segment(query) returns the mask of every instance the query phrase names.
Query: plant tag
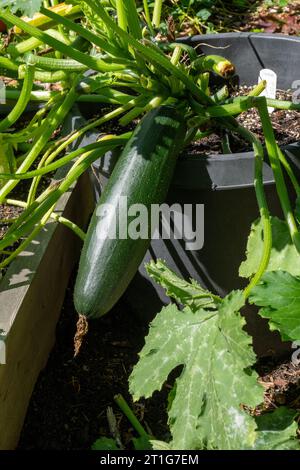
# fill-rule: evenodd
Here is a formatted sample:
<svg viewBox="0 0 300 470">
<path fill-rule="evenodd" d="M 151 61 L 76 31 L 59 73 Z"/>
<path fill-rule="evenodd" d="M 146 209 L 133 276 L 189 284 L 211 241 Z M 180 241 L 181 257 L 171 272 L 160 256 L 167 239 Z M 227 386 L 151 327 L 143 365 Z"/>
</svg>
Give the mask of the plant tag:
<svg viewBox="0 0 300 470">
<path fill-rule="evenodd" d="M 277 75 L 273 70 L 269 69 L 262 69 L 259 74 L 258 83 L 264 80 L 267 82 L 266 88 L 265 89 L 261 94 L 260 96 L 264 96 L 271 99 L 276 99 L 277 81 Z M 268 107 L 268 108 L 269 113 L 273 113 L 274 109 L 273 107 Z"/>
</svg>

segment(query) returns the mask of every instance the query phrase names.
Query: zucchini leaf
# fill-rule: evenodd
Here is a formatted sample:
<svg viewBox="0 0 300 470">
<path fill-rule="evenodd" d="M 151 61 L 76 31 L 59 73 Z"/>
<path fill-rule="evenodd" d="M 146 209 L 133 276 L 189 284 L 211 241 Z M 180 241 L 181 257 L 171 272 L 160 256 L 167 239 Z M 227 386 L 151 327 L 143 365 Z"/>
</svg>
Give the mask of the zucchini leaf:
<svg viewBox="0 0 300 470">
<path fill-rule="evenodd" d="M 35 13 L 39 12 L 40 9 L 43 2 L 43 0 L 0 0 L 0 8 L 10 7 L 9 8 L 11 12 L 16 12 L 18 11 L 22 13 L 22 14 L 31 18 L 34 14 Z"/>
<path fill-rule="evenodd" d="M 285 407 L 279 407 L 274 412 L 261 415 L 256 418 L 257 426 L 257 438 L 255 446 L 255 450 L 300 450 L 300 443 L 296 436 L 298 426 L 295 420 L 297 414 L 295 410 L 291 410 Z"/>
<path fill-rule="evenodd" d="M 300 340 L 300 277 L 291 275 L 289 272 L 282 271 L 266 272 L 262 278 L 261 282 L 256 286 L 252 290 L 249 298 L 250 302 L 262 308 L 260 309 L 259 314 L 263 317 L 269 319 L 270 329 L 279 331 L 284 341 L 296 341 Z M 294 261 L 296 265 L 298 263 Z"/>
<path fill-rule="evenodd" d="M 168 376 L 177 366 L 184 366 L 182 371 L 176 382 L 176 392 L 169 411 L 169 422 L 172 438 L 171 447 L 176 450 L 203 449 L 231 449 L 254 448 L 256 436 L 256 421 L 242 409 L 242 404 L 253 407 L 263 401 L 263 390 L 257 381 L 257 374 L 250 368 L 256 359 L 251 346 L 251 339 L 243 329 L 245 321 L 239 314 L 239 310 L 245 304 L 242 291 L 235 291 L 223 300 L 217 312 L 201 309 L 194 312 L 188 306 L 181 312 L 174 304 L 163 308 L 151 324 L 150 331 L 143 349 L 140 354 L 140 360 L 133 370 L 130 379 L 130 390 L 135 400 L 150 397 L 155 390 L 160 390 Z"/>
<path fill-rule="evenodd" d="M 272 233 L 272 244 L 271 255 L 267 271 L 271 271 L 282 270 L 294 275 L 300 275 L 300 256 L 291 240 L 288 227 L 285 221 L 283 221 L 276 217 L 271 217 Z M 263 248 L 263 229 L 261 221 L 257 220 L 252 225 L 250 234 L 248 239 L 246 255 L 246 260 L 240 265 L 239 273 L 241 277 L 249 278 L 256 273 L 260 262 Z"/>
<path fill-rule="evenodd" d="M 176 300 L 179 304 L 190 307 L 192 311 L 194 311 L 200 308 L 208 308 L 215 309 L 217 305 L 212 294 L 204 289 L 194 280 L 188 282 L 178 276 L 166 266 L 162 260 L 157 260 L 157 262 L 152 261 L 148 264 L 146 266 L 147 271 L 151 278 L 153 279 L 165 289 L 168 296 Z"/>
</svg>

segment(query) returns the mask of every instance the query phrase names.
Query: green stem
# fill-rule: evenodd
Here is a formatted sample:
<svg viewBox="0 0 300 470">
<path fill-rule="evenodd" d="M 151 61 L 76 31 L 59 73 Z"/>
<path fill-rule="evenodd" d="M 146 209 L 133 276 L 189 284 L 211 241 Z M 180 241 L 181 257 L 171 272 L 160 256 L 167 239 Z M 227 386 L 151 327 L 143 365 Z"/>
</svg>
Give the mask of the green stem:
<svg viewBox="0 0 300 470">
<path fill-rule="evenodd" d="M 223 137 L 222 135 L 222 140 L 221 144 L 222 146 L 222 150 L 223 154 L 228 155 L 228 154 L 232 154 L 231 148 L 230 147 L 230 143 L 229 136 L 227 131 L 225 131 Z"/>
<path fill-rule="evenodd" d="M 15 44 L 10 44 L 7 49 L 7 52 L 14 58 L 16 58 L 24 54 L 37 48 L 43 44 L 43 42 L 33 37 L 31 37 L 19 43 Z M 68 45 L 70 45 L 70 41 L 66 40 L 65 36 L 61 35 L 58 31 L 51 29 L 47 30 L 45 33 L 61 41 Z"/>
<path fill-rule="evenodd" d="M 153 27 L 159 28 L 161 21 L 162 6 L 163 0 L 155 0 L 153 13 L 152 24 L 155 26 Z"/>
<path fill-rule="evenodd" d="M 164 70 L 177 78 L 184 83 L 189 91 L 201 102 L 205 104 L 210 104 L 212 103 L 211 99 L 202 92 L 188 75 L 188 74 L 183 71 L 172 64 L 168 58 L 149 47 L 147 47 L 142 44 L 120 28 L 115 23 L 106 12 L 102 5 L 93 0 L 82 0 L 86 3 L 93 9 L 110 29 L 116 34 L 128 41 L 128 44 L 132 46 L 136 50 L 141 53 L 141 55 L 152 63 L 152 64 L 161 66 Z"/>
<path fill-rule="evenodd" d="M 297 179 L 294 174 L 291 167 L 286 158 L 284 154 L 281 150 L 279 146 L 278 145 L 277 150 L 280 161 L 287 173 L 291 181 L 297 196 L 300 196 L 300 186 Z"/>
<path fill-rule="evenodd" d="M 165 99 L 164 97 L 153 97 L 145 106 L 141 107 L 137 107 L 133 109 L 126 114 L 121 118 L 120 117 L 119 122 L 122 126 L 126 126 L 141 115 L 142 114 L 148 112 L 152 109 L 156 108 L 162 104 Z"/>
<path fill-rule="evenodd" d="M 14 243 L 28 232 L 34 225 L 38 223 L 47 212 L 53 207 L 54 207 L 60 198 L 72 185 L 91 164 L 101 156 L 103 155 L 103 151 L 97 149 L 81 156 L 74 164 L 62 182 L 56 188 L 49 192 L 49 188 L 43 193 L 37 199 L 21 216 L 23 220 L 30 214 L 31 214 L 24 223 L 16 228 L 14 226 L 10 227 L 9 234 L 7 232 L 5 236 L 0 242 L 0 250 L 4 249 Z M 31 209 L 33 205 L 35 209 Z"/>
<path fill-rule="evenodd" d="M 42 8 L 41 10 L 43 14 L 63 25 L 68 29 L 75 32 L 80 36 L 99 47 L 101 49 L 114 56 L 120 56 L 122 53 L 121 49 L 112 45 L 109 41 L 102 39 L 97 35 L 88 30 L 77 23 L 59 15 L 52 11 Z"/>
<path fill-rule="evenodd" d="M 125 145 L 132 133 L 126 133 L 119 137 L 111 136 L 104 141 L 99 141 L 81 148 L 77 149 L 74 151 L 56 161 L 38 169 L 24 173 L 17 173 L 13 175 L 4 173 L 0 173 L 0 179 L 17 180 L 24 180 L 33 178 L 44 175 L 48 173 L 52 172 L 65 165 L 71 161 L 84 153 L 88 152 L 92 150 L 101 149 L 107 151 L 119 146 Z"/>
<path fill-rule="evenodd" d="M 24 251 L 31 242 L 36 238 L 39 233 L 45 226 L 47 222 L 51 215 L 53 208 L 48 211 L 41 220 L 28 237 L 20 244 L 16 250 L 1 263 L 0 264 L 0 269 L 3 269 L 5 267 L 15 259 L 20 253 Z"/>
<path fill-rule="evenodd" d="M 52 97 L 53 97 L 58 94 L 56 92 L 52 92 L 46 91 L 39 90 L 35 91 L 32 91 L 29 96 L 29 101 L 38 101 L 38 102 L 42 101 L 47 101 Z M 18 90 L 14 90 L 6 89 L 6 100 L 18 100 L 19 96 L 20 96 L 20 91 Z"/>
<path fill-rule="evenodd" d="M 182 53 L 182 48 L 178 46 L 173 50 L 173 51 L 171 59 L 171 63 L 176 66 L 180 61 Z"/>
<path fill-rule="evenodd" d="M 288 101 L 278 100 L 274 99 L 266 98 L 266 102 L 268 107 L 273 107 L 277 109 L 286 110 L 295 110 L 300 111 L 300 104 L 298 104 Z"/>
<path fill-rule="evenodd" d="M 135 415 L 124 398 L 120 393 L 113 398 L 123 413 L 127 418 L 140 437 L 144 437 L 148 439 L 149 439 L 149 435 L 136 417 Z"/>
<path fill-rule="evenodd" d="M 39 81 L 43 83 L 54 83 L 63 81 L 67 81 L 69 78 L 69 74 L 63 70 L 53 71 L 55 72 L 47 71 L 42 71 L 36 70 L 34 74 L 34 79 L 35 81 Z M 25 79 L 27 73 L 26 66 L 21 65 L 19 68 L 18 78 L 21 79 Z M 29 101 L 31 96 L 29 92 L 28 99 L 29 97 Z"/>
<path fill-rule="evenodd" d="M 264 80 L 263 80 L 255 86 L 248 94 L 247 96 L 259 96 L 265 89 L 267 85 L 267 82 Z"/>
<path fill-rule="evenodd" d="M 225 100 L 226 100 L 229 94 L 229 91 L 227 85 L 224 85 L 223 87 L 219 89 L 216 93 L 211 96 L 212 100 L 217 104 L 221 103 Z"/>
<path fill-rule="evenodd" d="M 5 119 L 0 122 L 0 132 L 3 132 L 12 126 L 20 117 L 26 108 L 29 101 L 33 85 L 34 79 L 34 73 L 35 69 L 34 66 L 29 63 L 26 67 L 26 72 L 21 92 L 18 100 L 16 104 L 12 110 Z"/>
<path fill-rule="evenodd" d="M 250 96 L 240 97 L 231 102 L 233 103 L 207 107 L 205 110 L 205 115 L 212 117 L 221 117 L 232 116 L 237 115 L 255 106 L 257 98 Z M 203 108 L 201 110 L 203 113 Z"/>
<path fill-rule="evenodd" d="M 11 70 L 15 72 L 19 71 L 18 70 L 18 64 L 10 59 L 5 57 L 0 57 L 0 68 L 2 69 Z"/>
<path fill-rule="evenodd" d="M 84 241 L 86 235 L 84 231 L 78 226 L 73 222 L 66 218 L 56 213 L 51 213 L 51 218 L 55 221 L 64 225 L 74 232 L 82 241 Z M 27 206 L 26 202 L 21 201 L 12 199 L 8 199 L 4 202 L 9 205 L 12 205 L 23 208 L 25 209 Z"/>
<path fill-rule="evenodd" d="M 27 171 L 34 162 L 54 132 L 64 120 L 74 103 L 77 97 L 75 89 L 78 83 L 75 83 L 73 87 L 68 94 L 64 100 L 64 101 L 59 107 L 55 106 L 50 112 L 41 130 L 42 132 L 24 161 L 20 166 L 17 171 L 17 173 L 22 173 Z M 17 181 L 13 180 L 14 181 L 8 181 L 4 187 L 0 191 L 0 202 L 4 199 L 11 190 L 17 185 Z"/>
<path fill-rule="evenodd" d="M 139 15 L 138 14 L 136 5 L 135 0 L 124 0 L 125 8 L 129 30 L 129 31 L 135 39 L 140 40 L 142 37 L 142 29 L 140 23 Z"/>
<path fill-rule="evenodd" d="M 31 25 L 27 23 L 20 18 L 10 13 L 6 10 L 0 9 L 0 18 L 9 23 L 16 25 L 22 29 L 30 35 L 40 40 L 44 43 L 52 47 L 65 55 L 70 57 L 92 69 L 104 72 L 124 69 L 127 66 L 119 64 L 106 64 L 103 60 L 92 57 L 77 50 L 52 37 L 46 33 Z"/>
<path fill-rule="evenodd" d="M 59 59 L 44 57 L 29 53 L 26 57 L 26 60 L 28 60 L 34 65 L 44 70 L 53 71 L 58 71 L 62 70 L 70 72 L 83 72 L 88 68 L 84 65 L 83 65 L 75 60 L 65 59 Z"/>
<path fill-rule="evenodd" d="M 127 17 L 125 9 L 124 1 L 122 0 L 116 0 L 116 3 L 117 19 L 119 27 L 125 31 L 127 31 L 128 26 Z"/>
<path fill-rule="evenodd" d="M 263 251 L 257 271 L 244 291 L 244 295 L 247 299 L 254 286 L 258 283 L 268 266 L 270 258 L 272 243 L 272 230 L 269 212 L 264 190 L 263 175 L 263 169 L 264 153 L 263 148 L 259 140 L 249 131 L 241 126 L 237 130 L 240 134 L 243 137 L 252 144 L 255 156 L 255 176 L 254 183 L 257 201 L 263 225 L 263 233 L 264 237 L 263 246 Z"/>
<path fill-rule="evenodd" d="M 285 182 L 278 154 L 278 147 L 275 138 L 274 133 L 268 112 L 267 103 L 265 96 L 260 98 L 256 98 L 257 102 L 257 106 L 261 120 L 265 138 L 266 146 L 274 176 L 277 192 L 281 205 L 289 230 L 291 238 L 298 252 L 300 253 L 300 236 L 294 216 L 290 203 L 288 193 Z"/>
<path fill-rule="evenodd" d="M 148 1 L 149 0 L 143 0 L 144 13 L 145 15 L 146 22 L 148 26 L 150 33 L 154 38 L 155 34 L 155 33 L 152 25 L 149 8 Z"/>
<path fill-rule="evenodd" d="M 57 154 L 58 155 L 74 141 L 82 136 L 87 132 L 115 118 L 134 107 L 140 105 L 141 101 L 145 97 L 137 97 L 125 104 L 106 114 L 100 118 L 89 123 L 84 126 L 72 134 L 70 136 L 67 140 L 64 140 L 58 148 L 52 154 L 51 158 L 56 158 Z"/>
<path fill-rule="evenodd" d="M 129 102 L 133 97 L 124 93 L 120 92 L 108 87 L 108 88 L 101 88 L 101 94 L 87 94 L 83 93 L 78 96 L 76 100 L 78 102 L 96 102 L 112 104 L 125 104 Z M 48 102 L 51 98 L 60 97 L 61 93 L 45 91 L 32 91 L 29 97 L 31 101 L 44 102 Z M 10 90 L 6 89 L 6 100 L 18 100 L 20 94 L 20 90 Z M 35 71 L 35 77 L 38 75 Z M 50 75 L 53 77 L 56 73 L 54 71 L 54 75 Z M 62 78 L 61 72 L 59 72 L 59 73 Z M 46 76 L 43 74 L 44 78 Z"/>
</svg>

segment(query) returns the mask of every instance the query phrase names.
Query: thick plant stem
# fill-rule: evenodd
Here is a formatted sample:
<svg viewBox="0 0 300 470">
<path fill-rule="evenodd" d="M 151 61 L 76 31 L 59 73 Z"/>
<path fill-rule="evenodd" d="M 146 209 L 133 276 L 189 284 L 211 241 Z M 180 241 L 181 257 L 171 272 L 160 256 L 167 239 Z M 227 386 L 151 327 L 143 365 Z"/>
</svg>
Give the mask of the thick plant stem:
<svg viewBox="0 0 300 470">
<path fill-rule="evenodd" d="M 31 37 L 19 43 L 15 44 L 10 44 L 7 48 L 7 52 L 12 56 L 10 57 L 16 58 L 20 56 L 37 48 L 43 44 L 43 42 L 33 37 Z M 65 36 L 61 35 L 58 31 L 51 29 L 47 30 L 45 33 L 56 38 L 56 39 L 61 41 L 68 45 L 70 45 L 70 41 L 66 40 Z"/>
<path fill-rule="evenodd" d="M 24 173 L 29 169 L 41 152 L 54 132 L 64 120 L 76 100 L 77 94 L 75 90 L 76 84 L 74 86 L 64 100 L 64 101 L 59 107 L 55 106 L 50 112 L 43 126 L 42 131 L 43 131 L 39 137 L 36 141 L 31 150 L 24 161 L 20 166 L 17 171 L 17 173 Z M 11 190 L 17 185 L 17 181 L 8 181 L 6 185 L 1 189 L 0 194 L 0 203 L 4 199 Z"/>
<path fill-rule="evenodd" d="M 133 412 L 124 398 L 121 394 L 119 394 L 114 397 L 114 399 L 116 403 L 127 418 L 140 437 L 144 437 L 148 439 L 149 437 L 148 433 L 146 431 L 138 420 Z"/>
<path fill-rule="evenodd" d="M 292 169 L 286 158 L 284 154 L 281 150 L 279 146 L 277 146 L 277 150 L 280 161 L 289 177 L 291 181 L 295 191 L 298 197 L 300 194 L 300 186 L 296 177 L 292 170 Z"/>
<path fill-rule="evenodd" d="M 128 25 L 127 17 L 125 8 L 125 4 L 124 0 L 116 0 L 116 4 L 117 18 L 119 27 L 125 31 L 127 31 Z"/>
<path fill-rule="evenodd" d="M 263 80 L 255 86 L 248 94 L 247 96 L 258 96 L 265 90 L 267 83 L 265 80 Z"/>
<path fill-rule="evenodd" d="M 158 28 L 160 26 L 161 20 L 162 6 L 163 0 L 155 0 L 154 4 L 153 17 L 152 22 L 154 27 Z"/>
<path fill-rule="evenodd" d="M 182 51 L 181 47 L 177 46 L 174 50 L 172 54 L 171 61 L 172 64 L 177 66 L 180 61 L 182 53 Z"/>
<path fill-rule="evenodd" d="M 44 83 L 55 83 L 63 81 L 67 81 L 69 78 L 69 74 L 66 72 L 62 70 L 58 70 L 53 72 L 49 71 L 42 71 L 36 70 L 34 76 L 34 80 L 37 81 Z M 22 79 L 26 78 L 27 72 L 25 67 L 24 69 L 22 65 L 19 68 L 19 73 L 17 78 Z M 30 93 L 28 97 L 30 101 Z"/>
<path fill-rule="evenodd" d="M 104 51 L 114 56 L 114 55 L 119 56 L 121 49 L 111 44 L 110 42 L 106 41 L 82 26 L 80 24 L 70 20 L 57 14 L 50 10 L 44 9 L 42 7 L 41 11 L 50 18 L 51 18 L 55 21 L 60 23 L 68 29 L 75 32 L 80 36 L 86 39 L 86 40 L 99 47 Z"/>
<path fill-rule="evenodd" d="M 3 132 L 12 126 L 20 117 L 24 111 L 30 99 L 30 95 L 32 90 L 34 79 L 34 71 L 35 69 L 33 65 L 29 64 L 26 67 L 26 72 L 21 92 L 18 100 L 16 104 L 12 110 L 5 119 L 0 122 L 0 132 Z"/>
<path fill-rule="evenodd" d="M 64 138 L 60 146 L 55 150 L 51 156 L 52 161 L 58 155 L 74 141 L 82 136 L 87 132 L 115 118 L 136 106 L 139 106 L 143 101 L 144 97 L 138 97 L 133 99 L 127 103 L 117 108 L 96 120 L 89 123 L 77 131 L 73 133 L 66 139 Z"/>
<path fill-rule="evenodd" d="M 128 113 L 121 118 L 119 119 L 119 123 L 123 126 L 127 125 L 142 114 L 146 112 L 148 112 L 152 109 L 156 108 L 161 105 L 164 101 L 166 97 L 162 97 L 158 96 L 153 98 L 143 107 L 137 107 L 128 112 Z"/>
<path fill-rule="evenodd" d="M 32 26 L 16 16 L 12 14 L 7 11 L 0 8 L 0 18 L 8 22 L 19 26 L 30 35 L 38 39 L 52 47 L 56 50 L 67 56 L 68 56 L 94 70 L 104 72 L 121 70 L 126 68 L 126 65 L 116 64 L 108 64 L 103 61 L 104 60 L 98 59 L 83 53 L 65 44 L 53 37 L 41 31 L 37 27 Z"/>
<path fill-rule="evenodd" d="M 124 38 L 128 43 L 133 48 L 142 55 L 143 58 L 148 60 L 155 66 L 160 66 L 167 72 L 177 78 L 186 85 L 186 88 L 202 103 L 207 104 L 211 104 L 212 100 L 201 91 L 190 77 L 183 71 L 179 68 L 171 64 L 170 60 L 162 54 L 156 52 L 153 48 L 147 47 L 142 44 L 120 28 L 107 13 L 101 4 L 93 0 L 82 0 L 90 6 L 93 10 L 104 22 L 111 30 L 121 38 Z"/>
<path fill-rule="evenodd" d="M 125 11 L 127 16 L 128 27 L 130 32 L 135 39 L 140 40 L 142 37 L 142 30 L 140 24 L 140 19 L 137 11 L 136 4 L 135 0 L 124 0 L 125 7 Z"/>
<path fill-rule="evenodd" d="M 31 234 L 20 244 L 16 250 L 1 263 L 0 264 L 0 270 L 2 269 L 12 262 L 20 253 L 24 251 L 27 247 L 37 236 L 40 232 L 45 226 L 47 222 L 50 217 L 52 212 L 55 208 L 53 207 L 43 216 L 41 220 L 35 227 Z"/>
<path fill-rule="evenodd" d="M 291 206 L 282 170 L 278 153 L 278 147 L 275 138 L 274 133 L 268 112 L 266 99 L 263 97 L 261 98 L 256 98 L 257 102 L 257 106 L 261 120 L 265 138 L 266 146 L 275 181 L 277 192 L 284 215 L 288 226 L 291 238 L 298 252 L 300 253 L 300 235 Z"/>
<path fill-rule="evenodd" d="M 54 212 L 52 212 L 50 217 L 56 222 L 60 223 L 65 226 L 71 230 L 83 241 L 85 240 L 85 233 L 79 226 L 70 220 Z M 26 207 L 28 207 L 26 202 L 12 199 L 6 199 L 4 202 L 9 205 L 14 205 L 12 206 L 20 207 L 26 209 Z M 11 254 L 11 252 L 8 253 Z"/>
<path fill-rule="evenodd" d="M 0 240 L 0 251 L 11 245 L 30 231 L 35 224 L 39 222 L 46 213 L 53 207 L 54 207 L 60 198 L 92 163 L 97 159 L 103 155 L 105 151 L 97 149 L 83 154 L 74 164 L 64 179 L 52 188 L 48 188 L 38 197 L 34 203 L 25 210 L 17 222 L 16 227 L 14 223 L 13 225 L 6 234 L 4 238 Z"/>
<path fill-rule="evenodd" d="M 61 158 L 53 163 L 49 163 L 45 166 L 40 167 L 36 170 L 26 172 L 13 175 L 9 174 L 0 173 L 0 178 L 7 179 L 11 179 L 22 180 L 34 178 L 38 176 L 42 176 L 48 173 L 52 172 L 65 165 L 71 161 L 84 153 L 89 151 L 98 149 L 102 149 L 106 151 L 115 148 L 113 147 L 124 145 L 129 139 L 131 132 L 122 136 L 111 136 L 102 142 L 101 140 L 94 143 L 78 149 Z"/>
<path fill-rule="evenodd" d="M 263 177 L 263 169 L 264 153 L 263 148 L 259 140 L 249 131 L 241 126 L 238 127 L 238 133 L 253 145 L 253 148 L 255 156 L 255 172 L 254 185 L 261 218 L 263 223 L 263 234 L 264 238 L 263 247 L 263 251 L 258 269 L 256 273 L 251 280 L 248 286 L 244 289 L 244 294 L 247 299 L 251 291 L 255 285 L 257 285 L 268 266 L 270 258 L 272 243 L 272 230 L 270 216 L 264 190 Z"/>
<path fill-rule="evenodd" d="M 82 16 L 82 12 L 80 6 L 78 5 L 73 6 L 64 2 L 59 4 L 55 7 L 50 9 L 56 12 L 61 17 L 68 17 L 74 19 L 78 18 Z M 24 21 L 29 24 L 40 29 L 48 29 L 53 26 L 56 27 L 57 25 L 51 21 L 44 15 L 40 13 L 35 14 L 33 18 L 25 18 Z M 21 34 L 27 31 L 20 25 L 16 25 L 14 29 L 14 34 Z M 13 0 L 12 3 L 16 3 Z M 26 2 L 26 0 L 21 1 Z"/>
<path fill-rule="evenodd" d="M 148 2 L 148 0 L 143 0 L 144 13 L 147 25 L 152 36 L 156 35 L 155 34 L 152 24 L 150 14 Z"/>
</svg>

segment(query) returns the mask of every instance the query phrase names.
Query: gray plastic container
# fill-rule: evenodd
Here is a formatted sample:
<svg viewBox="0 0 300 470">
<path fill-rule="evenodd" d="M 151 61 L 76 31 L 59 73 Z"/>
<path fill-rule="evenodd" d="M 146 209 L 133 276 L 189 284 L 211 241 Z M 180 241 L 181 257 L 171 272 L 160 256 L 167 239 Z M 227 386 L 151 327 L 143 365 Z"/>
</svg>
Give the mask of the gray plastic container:
<svg viewBox="0 0 300 470">
<path fill-rule="evenodd" d="M 167 202 L 171 204 L 176 203 L 183 205 L 188 203 L 205 205 L 204 247 L 198 251 L 186 251 L 184 240 L 153 240 L 143 262 L 125 294 L 131 307 L 142 321 L 148 322 L 169 301 L 163 290 L 153 283 L 145 271 L 144 264 L 152 259 L 160 258 L 166 261 L 167 266 L 186 279 L 193 277 L 204 287 L 222 296 L 234 289 L 242 288 L 246 281 L 238 277 L 238 269 L 245 256 L 245 250 L 251 223 L 259 216 L 253 183 L 254 171 L 254 156 L 252 152 L 235 154 L 209 156 L 185 155 L 179 159 Z M 236 66 L 240 84 L 253 85 L 257 83 L 259 71 L 263 68 L 272 68 L 278 74 L 278 88 L 290 89 L 294 81 L 300 78 L 300 38 L 278 35 L 239 33 L 229 33 L 216 35 L 196 36 L 182 41 L 194 46 L 206 53 L 216 53 L 209 45 L 222 47 L 217 53 L 232 60 Z M 269 333 L 265 321 L 258 317 L 252 307 L 245 309 L 249 332 L 253 335 L 256 352 L 260 355 L 280 354 L 287 350 L 286 345 L 282 345 L 276 333 Z M 282 216 L 276 192 L 272 172 L 267 162 L 264 165 L 264 182 L 270 210 L 273 215 Z M 94 172 L 101 187 L 105 186 L 118 155 L 113 152 L 94 165 Z M 296 143 L 283 149 L 299 175 L 300 144 Z"/>
</svg>

